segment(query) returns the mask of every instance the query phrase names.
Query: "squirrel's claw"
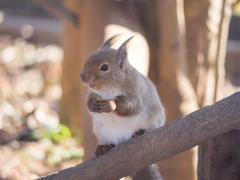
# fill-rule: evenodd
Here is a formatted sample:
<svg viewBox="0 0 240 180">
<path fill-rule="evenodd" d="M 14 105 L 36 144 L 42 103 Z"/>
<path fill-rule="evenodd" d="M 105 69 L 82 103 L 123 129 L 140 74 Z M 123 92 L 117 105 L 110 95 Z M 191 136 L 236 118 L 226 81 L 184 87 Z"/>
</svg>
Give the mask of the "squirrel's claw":
<svg viewBox="0 0 240 180">
<path fill-rule="evenodd" d="M 133 138 L 139 137 L 140 136 L 144 134 L 145 134 L 146 130 L 147 129 L 140 129 L 139 131 L 135 131 L 135 132 L 132 137 Z"/>
<path fill-rule="evenodd" d="M 112 144 L 108 144 L 110 145 L 98 145 L 96 151 L 94 152 L 95 156 L 99 157 L 100 156 L 101 156 L 107 152 L 114 147 L 116 146 Z"/>
</svg>

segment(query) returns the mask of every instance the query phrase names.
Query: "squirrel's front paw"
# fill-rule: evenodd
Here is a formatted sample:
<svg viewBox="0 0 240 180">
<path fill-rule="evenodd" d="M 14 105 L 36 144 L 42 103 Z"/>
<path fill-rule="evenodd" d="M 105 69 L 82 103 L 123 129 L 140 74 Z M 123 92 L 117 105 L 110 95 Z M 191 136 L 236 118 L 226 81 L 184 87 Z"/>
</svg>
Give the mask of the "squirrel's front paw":
<svg viewBox="0 0 240 180">
<path fill-rule="evenodd" d="M 114 147 L 116 146 L 112 144 L 108 144 L 110 145 L 98 145 L 96 150 L 94 154 L 98 157 L 104 154 Z"/>
<path fill-rule="evenodd" d="M 97 103 L 97 98 L 91 98 L 87 101 L 87 105 L 90 111 L 93 112 L 97 112 L 101 113 L 102 111 L 100 107 L 99 106 L 98 101 Z"/>
<path fill-rule="evenodd" d="M 114 100 L 112 98 L 111 100 L 105 101 L 98 101 L 99 105 L 99 109 L 100 108 L 102 112 L 104 112 L 108 113 L 115 110 L 116 108 L 116 104 Z"/>
</svg>

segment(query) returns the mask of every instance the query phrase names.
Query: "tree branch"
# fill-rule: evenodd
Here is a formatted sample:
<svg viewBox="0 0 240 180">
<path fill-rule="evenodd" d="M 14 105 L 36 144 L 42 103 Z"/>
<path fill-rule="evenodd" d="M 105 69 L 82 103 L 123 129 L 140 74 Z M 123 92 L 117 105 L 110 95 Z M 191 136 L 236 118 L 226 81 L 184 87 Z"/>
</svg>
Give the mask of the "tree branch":
<svg viewBox="0 0 240 180">
<path fill-rule="evenodd" d="M 120 178 L 134 173 L 149 165 L 157 162 L 172 156 L 195 146 L 221 134 L 236 128 L 239 127 L 240 121 L 240 92 L 238 92 L 210 106 L 207 106 L 188 115 L 180 118 L 168 124 L 142 136 L 130 140 L 114 148 L 102 157 L 98 158 L 93 157 L 86 161 L 74 167 L 60 171 L 60 172 L 40 178 L 40 180 L 62 180 L 66 179 L 71 180 L 75 180 L 79 179 L 88 180 L 96 179 L 101 180 L 107 180 L 120 179 Z"/>
</svg>

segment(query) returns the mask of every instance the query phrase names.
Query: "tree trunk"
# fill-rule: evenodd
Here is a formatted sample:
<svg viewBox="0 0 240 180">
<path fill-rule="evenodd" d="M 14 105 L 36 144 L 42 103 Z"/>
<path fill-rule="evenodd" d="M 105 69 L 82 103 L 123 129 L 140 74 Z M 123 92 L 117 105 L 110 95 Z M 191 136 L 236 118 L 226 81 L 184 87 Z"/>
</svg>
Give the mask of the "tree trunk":
<svg viewBox="0 0 240 180">
<path fill-rule="evenodd" d="M 184 0 L 185 19 L 186 29 L 186 43 L 187 57 L 189 72 L 189 78 L 196 94 L 197 94 L 198 104 L 201 108 L 203 106 L 203 102 L 205 91 L 204 89 L 206 80 L 206 64 L 205 62 L 207 58 L 207 51 L 209 46 L 208 37 L 207 22 L 208 16 L 209 0 L 196 1 L 192 0 Z"/>
<path fill-rule="evenodd" d="M 82 35 L 81 44 L 82 42 L 81 57 L 82 63 L 84 64 L 88 56 L 99 48 L 103 41 L 104 37 L 104 28 L 106 24 L 105 12 L 101 2 L 99 1 L 95 1 L 95 4 L 93 1 L 89 0 L 90 1 L 78 1 L 78 7 L 80 11 L 81 23 L 81 31 Z M 83 112 L 82 116 L 83 126 L 83 134 L 82 139 L 83 139 L 82 143 L 84 148 L 85 155 L 84 153 L 84 160 L 88 159 L 94 155 L 94 151 L 97 145 L 97 140 L 92 130 L 92 122 L 91 117 L 87 109 L 87 88 L 85 85 L 83 93 L 82 94 L 83 97 L 81 101 Z M 81 68 L 80 72 L 83 69 Z"/>
<path fill-rule="evenodd" d="M 228 36 L 229 25 L 232 12 L 231 6 L 232 0 L 223 0 L 221 8 L 221 19 L 219 24 L 219 28 L 218 39 L 219 37 L 217 48 L 217 65 L 216 78 L 215 91 L 215 95 L 214 100 L 217 101 L 223 98 L 223 89 L 225 82 L 225 64 L 226 52 L 226 48 Z"/>
<path fill-rule="evenodd" d="M 230 6 L 231 0 L 215 0 L 211 1 L 207 0 L 198 1 L 192 0 L 185 0 L 184 3 L 185 12 L 186 28 L 186 36 L 187 56 L 189 67 L 190 80 L 197 96 L 199 108 L 208 104 L 212 104 L 217 100 L 222 97 L 222 91 L 224 83 L 225 75 L 224 67 L 226 47 L 227 37 L 231 11 Z"/>
<path fill-rule="evenodd" d="M 79 137 L 81 136 L 82 124 L 81 109 L 83 109 L 82 103 L 82 97 L 83 99 L 82 92 L 83 86 L 80 81 L 79 72 L 82 67 L 84 62 L 81 56 L 80 49 L 81 51 L 81 33 L 80 26 L 73 23 L 67 19 L 63 19 L 63 25 L 62 38 L 61 40 L 64 53 L 64 58 L 62 64 L 62 70 L 63 68 L 62 77 L 62 97 L 60 102 L 60 106 L 59 113 L 61 123 L 67 125 L 71 130 L 74 135 Z M 66 2 L 65 6 L 74 11 L 79 16 L 79 11 L 76 7 L 76 1 L 72 0 Z"/>
</svg>

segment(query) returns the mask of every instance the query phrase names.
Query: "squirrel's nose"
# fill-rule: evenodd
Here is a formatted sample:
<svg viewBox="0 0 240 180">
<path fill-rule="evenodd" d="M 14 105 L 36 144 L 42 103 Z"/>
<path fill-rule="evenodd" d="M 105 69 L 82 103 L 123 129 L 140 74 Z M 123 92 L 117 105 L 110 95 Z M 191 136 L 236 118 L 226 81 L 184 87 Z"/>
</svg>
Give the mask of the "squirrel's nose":
<svg viewBox="0 0 240 180">
<path fill-rule="evenodd" d="M 84 74 L 83 71 L 80 75 L 81 81 L 82 79 L 83 83 L 86 78 L 85 72 Z"/>
</svg>

